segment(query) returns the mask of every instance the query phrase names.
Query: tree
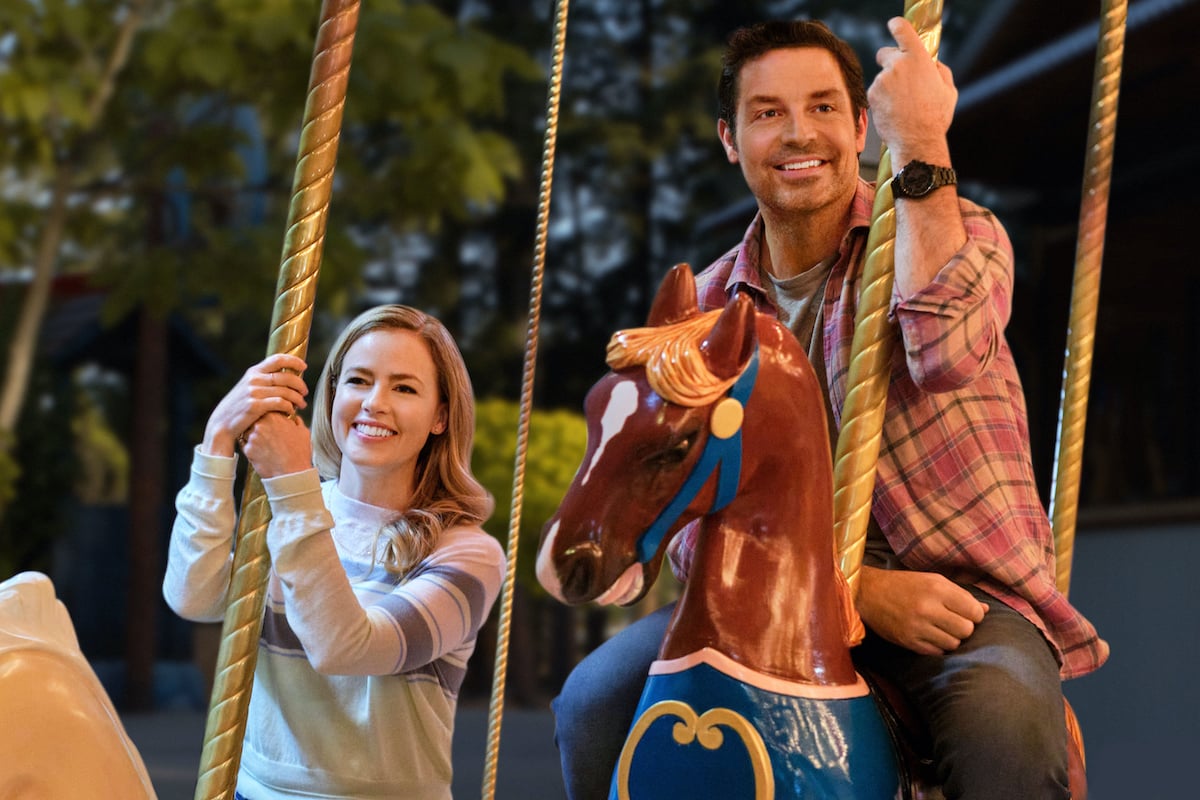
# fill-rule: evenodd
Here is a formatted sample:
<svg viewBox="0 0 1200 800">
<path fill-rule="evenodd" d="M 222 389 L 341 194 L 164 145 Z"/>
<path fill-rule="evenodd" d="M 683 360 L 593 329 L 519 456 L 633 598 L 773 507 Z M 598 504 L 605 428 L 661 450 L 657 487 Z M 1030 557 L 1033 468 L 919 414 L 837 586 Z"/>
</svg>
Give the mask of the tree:
<svg viewBox="0 0 1200 800">
<path fill-rule="evenodd" d="M 263 354 L 295 161 L 297 133 L 313 46 L 314 7 L 303 0 L 213 0 L 209 2 L 74 2 L 70 0 L 5 0 L 0 9 L 0 172 L 9 188 L 0 200 L 0 270 L 34 269 L 10 350 L 0 424 L 0 479 L 14 480 L 13 427 L 25 401 L 54 272 L 83 274 L 106 292 L 105 322 L 136 318 L 130 408 L 131 478 L 126 654 L 127 702 L 136 707 L 149 703 L 160 568 L 161 509 L 172 487 L 166 468 L 166 388 L 169 376 L 168 315 L 187 317 L 231 363 L 248 364 Z M 495 206 L 520 170 L 512 143 L 486 126 L 504 103 L 503 82 L 539 79 L 538 66 L 520 50 L 421 3 L 381 0 L 362 6 L 318 305 L 326 319 L 347 312 L 364 264 L 389 256 L 381 243 Z M 68 481 L 46 481 L 39 470 L 17 483 L 24 511 L 34 511 L 40 523 L 30 530 L 0 531 L 0 545 L 17 543 L 0 561 L 16 570 L 40 566 Z M 69 392 L 45 395 L 60 423 L 77 413 Z M 10 486 L 0 486 L 0 503 L 15 496 Z M 23 429 L 29 448 L 45 446 Z"/>
<path fill-rule="evenodd" d="M 316 19 L 312 3 L 299 0 L 219 0 L 205 2 L 91 2 L 6 0 L 0 12 L 0 169 L 9 188 L 0 199 L 0 272 L 32 272 L 18 328 L 11 335 L 0 430 L 11 432 L 25 397 L 37 336 L 53 275 L 84 273 L 109 293 L 106 318 L 110 323 L 141 307 L 161 318 L 173 311 L 186 312 L 232 362 L 261 357 L 270 307 Z M 512 141 L 487 129 L 486 120 L 504 107 L 504 83 L 539 80 L 541 70 L 523 52 L 470 25 L 461 25 L 426 4 L 385 0 L 362 4 L 321 293 L 321 309 L 333 316 L 346 313 L 365 264 L 389 258 L 388 241 L 497 205 L 520 168 Z M 0 457 L 0 478 L 14 468 Z M 256 342 L 246 330 L 263 332 Z"/>
<path fill-rule="evenodd" d="M 12 436 L 30 380 L 37 337 L 50 292 L 50 283 L 67 222 L 69 195 L 83 168 L 85 140 L 95 134 L 128 58 L 134 37 L 141 25 L 145 2 L 132 2 L 124 10 L 124 14 L 99 41 L 89 39 L 95 20 L 84 7 L 64 5 L 58 18 L 39 14 L 25 2 L 0 7 L 0 19 L 11 23 L 10 68 L 0 72 L 0 105 L 6 121 L 0 141 L 0 155 L 15 158 L 30 157 L 49 181 L 49 197 L 44 221 L 33 249 L 32 281 L 10 344 L 5 380 L 0 398 L 0 481 L 14 480 L 19 473 L 12 459 Z M 6 250 L 21 244 L 17 225 L 32 222 L 28 207 L 17 207 L 13 223 L 0 230 L 0 247 Z M 61 61 L 69 62 L 65 71 L 84 80 L 59 83 Z M 12 491 L 10 486 L 0 484 L 0 518 Z M 41 37 L 40 46 L 22 50 L 20 41 Z M 25 177 L 20 170 L 9 169 L 19 181 Z"/>
</svg>

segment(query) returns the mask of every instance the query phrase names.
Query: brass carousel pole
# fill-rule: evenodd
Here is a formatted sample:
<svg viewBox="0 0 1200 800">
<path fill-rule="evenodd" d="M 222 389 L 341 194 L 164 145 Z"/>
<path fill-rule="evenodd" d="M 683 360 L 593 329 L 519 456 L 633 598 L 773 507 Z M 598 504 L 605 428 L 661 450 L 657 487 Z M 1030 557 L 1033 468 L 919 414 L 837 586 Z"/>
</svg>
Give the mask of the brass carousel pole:
<svg viewBox="0 0 1200 800">
<path fill-rule="evenodd" d="M 1058 431 L 1054 461 L 1055 469 L 1049 509 L 1056 546 L 1056 584 L 1065 595 L 1070 585 L 1083 447 L 1108 203 L 1127 13 L 1126 0 L 1103 0 L 1088 131 L 1084 178 Z"/>
<path fill-rule="evenodd" d="M 499 607 L 498 635 L 489 718 L 482 796 L 483 800 L 491 800 L 495 795 L 500 736 L 503 714 L 513 595 L 515 586 L 525 469 L 540 323 L 540 315 L 559 114 L 569 0 L 557 0 L 542 163 L 530 296 L 530 305 L 522 381 L 510 517 L 508 531 L 506 572 Z"/>
<path fill-rule="evenodd" d="M 848 376 L 848 387 L 834 459 L 834 540 L 839 563 L 852 592 L 857 594 L 875 482 L 895 331 L 887 318 L 894 280 L 895 212 L 891 188 L 892 171 L 889 151 L 884 147 L 881 153 L 857 317 Z M 929 53 L 936 58 L 940 44 L 942 0 L 906 0 L 904 16 L 913 25 Z"/>
<path fill-rule="evenodd" d="M 303 357 L 306 353 L 323 245 L 359 6 L 358 0 L 323 0 L 317 34 L 269 338 L 267 354 L 287 353 Z M 265 535 L 270 513 L 259 477 L 250 471 L 243 496 L 232 575 L 195 796 L 196 800 L 234 796 L 264 608 L 269 561 Z"/>
</svg>

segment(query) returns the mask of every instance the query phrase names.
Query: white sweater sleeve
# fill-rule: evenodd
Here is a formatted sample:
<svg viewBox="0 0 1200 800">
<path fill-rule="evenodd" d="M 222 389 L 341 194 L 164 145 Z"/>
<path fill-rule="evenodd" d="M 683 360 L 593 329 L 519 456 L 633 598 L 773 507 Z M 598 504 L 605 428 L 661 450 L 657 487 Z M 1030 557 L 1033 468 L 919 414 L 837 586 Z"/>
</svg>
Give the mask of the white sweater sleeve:
<svg viewBox="0 0 1200 800">
<path fill-rule="evenodd" d="M 386 595 L 356 597 L 330 534 L 333 520 L 324 504 L 316 470 L 263 480 L 273 515 L 266 535 L 275 571 L 280 580 L 287 620 L 314 668 L 324 674 L 386 675 L 421 668 L 473 641 L 500 589 L 504 552 L 496 540 L 476 528 L 445 530 L 434 554 L 415 568 L 412 575 Z"/>
<path fill-rule="evenodd" d="M 232 564 L 232 545 L 235 522 L 233 490 L 237 458 L 206 455 L 197 448 L 194 452 L 190 480 L 176 496 L 177 513 L 171 534 L 167 567 L 163 585 L 164 598 L 170 607 L 183 618 L 200 622 L 220 621 L 224 614 Z"/>
</svg>

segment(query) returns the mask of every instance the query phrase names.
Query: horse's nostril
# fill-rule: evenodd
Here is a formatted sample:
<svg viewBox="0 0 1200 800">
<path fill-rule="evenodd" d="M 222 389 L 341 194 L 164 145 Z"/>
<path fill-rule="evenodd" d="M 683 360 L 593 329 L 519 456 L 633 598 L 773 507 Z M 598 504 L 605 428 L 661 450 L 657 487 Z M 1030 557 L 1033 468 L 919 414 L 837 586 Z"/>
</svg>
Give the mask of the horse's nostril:
<svg viewBox="0 0 1200 800">
<path fill-rule="evenodd" d="M 567 602 L 578 603 L 590 600 L 596 593 L 594 586 L 601 558 L 600 550 L 593 542 L 586 542 L 568 549 L 563 553 L 562 560 L 564 567 L 560 574 L 563 594 Z"/>
</svg>

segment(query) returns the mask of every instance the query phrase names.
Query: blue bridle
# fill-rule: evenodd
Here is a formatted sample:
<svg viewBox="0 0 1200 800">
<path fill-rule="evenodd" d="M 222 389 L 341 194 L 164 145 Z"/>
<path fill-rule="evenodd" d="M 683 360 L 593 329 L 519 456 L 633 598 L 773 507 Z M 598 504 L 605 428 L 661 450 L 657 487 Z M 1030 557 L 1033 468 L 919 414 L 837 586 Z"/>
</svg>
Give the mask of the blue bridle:
<svg viewBox="0 0 1200 800">
<path fill-rule="evenodd" d="M 713 473 L 719 470 L 716 498 L 707 513 L 714 513 L 726 507 L 734 498 L 739 481 L 742 458 L 741 424 L 732 434 L 722 438 L 712 433 L 710 424 L 710 434 L 700 457 L 690 474 L 673 499 L 660 513 L 652 524 L 639 539 L 637 545 L 638 562 L 646 564 L 654 557 L 666 532 L 673 526 Z M 755 384 L 759 365 L 757 345 L 748 365 L 725 396 L 736 401 L 744 408 Z M 714 409 L 726 400 L 714 404 Z"/>
</svg>

